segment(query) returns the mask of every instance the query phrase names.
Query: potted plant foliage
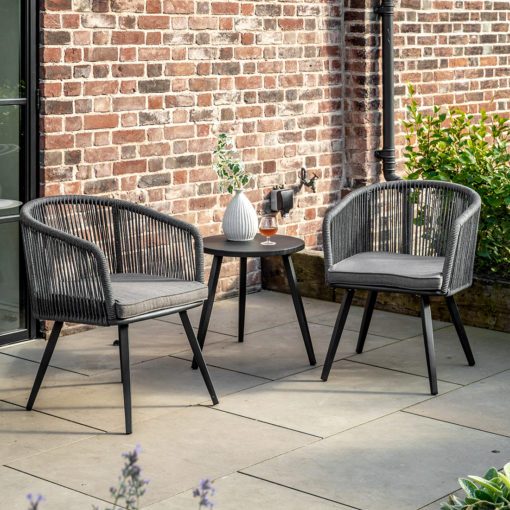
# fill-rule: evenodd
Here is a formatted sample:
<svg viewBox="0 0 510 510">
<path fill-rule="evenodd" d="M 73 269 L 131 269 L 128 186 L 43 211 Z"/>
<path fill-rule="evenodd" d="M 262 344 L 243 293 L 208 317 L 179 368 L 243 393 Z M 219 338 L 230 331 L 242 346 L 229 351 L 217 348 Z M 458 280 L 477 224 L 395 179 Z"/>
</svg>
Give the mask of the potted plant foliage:
<svg viewBox="0 0 510 510">
<path fill-rule="evenodd" d="M 258 229 L 257 215 L 253 206 L 244 193 L 245 186 L 249 183 L 250 179 L 230 137 L 225 134 L 220 134 L 214 152 L 214 161 L 213 166 L 219 178 L 220 192 L 228 192 L 234 196 L 226 208 L 222 224 L 224 234 L 229 241 L 248 241 L 254 238 Z"/>
</svg>

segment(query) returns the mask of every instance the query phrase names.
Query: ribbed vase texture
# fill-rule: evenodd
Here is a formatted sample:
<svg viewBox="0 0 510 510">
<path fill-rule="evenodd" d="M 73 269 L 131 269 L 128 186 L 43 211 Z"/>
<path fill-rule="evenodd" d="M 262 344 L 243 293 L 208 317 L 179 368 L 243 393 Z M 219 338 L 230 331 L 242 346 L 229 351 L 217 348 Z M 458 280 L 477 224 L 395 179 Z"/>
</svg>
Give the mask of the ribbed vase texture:
<svg viewBox="0 0 510 510">
<path fill-rule="evenodd" d="M 223 233 L 229 241 L 245 241 L 252 240 L 256 235 L 258 228 L 258 220 L 256 212 L 253 206 L 242 190 L 238 189 L 230 202 L 226 208 L 222 223 Z"/>
</svg>

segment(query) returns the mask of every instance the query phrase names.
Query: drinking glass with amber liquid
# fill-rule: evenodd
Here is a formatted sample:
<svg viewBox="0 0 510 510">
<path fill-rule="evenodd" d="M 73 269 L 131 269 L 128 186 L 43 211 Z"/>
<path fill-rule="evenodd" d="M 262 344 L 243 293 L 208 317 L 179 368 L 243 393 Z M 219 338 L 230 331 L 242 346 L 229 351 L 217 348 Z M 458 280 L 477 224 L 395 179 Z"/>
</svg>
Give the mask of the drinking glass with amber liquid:
<svg viewBox="0 0 510 510">
<path fill-rule="evenodd" d="M 260 234 L 266 237 L 266 241 L 265 241 L 260 244 L 265 245 L 275 245 L 276 243 L 270 240 L 270 237 L 276 235 L 278 230 L 278 227 L 275 215 L 265 215 L 261 217 L 259 226 L 259 230 Z"/>
</svg>

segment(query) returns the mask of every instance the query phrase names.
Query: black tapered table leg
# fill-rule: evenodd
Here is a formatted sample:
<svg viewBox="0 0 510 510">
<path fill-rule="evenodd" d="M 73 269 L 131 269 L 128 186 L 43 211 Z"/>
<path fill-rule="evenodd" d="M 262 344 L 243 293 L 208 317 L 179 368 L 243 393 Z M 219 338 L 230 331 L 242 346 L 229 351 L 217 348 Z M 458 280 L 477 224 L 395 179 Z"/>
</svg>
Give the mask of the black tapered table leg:
<svg viewBox="0 0 510 510">
<path fill-rule="evenodd" d="M 184 311 L 179 313 L 180 317 L 193 353 L 201 372 L 203 378 L 210 395 L 213 405 L 215 405 L 219 402 L 204 359 L 199 345 L 190 322 L 186 311 Z"/>
<path fill-rule="evenodd" d="M 353 289 L 349 289 L 344 296 L 335 324 L 330 343 L 321 376 L 322 381 L 327 381 L 340 341 L 350 308 L 355 292 Z"/>
<path fill-rule="evenodd" d="M 433 328 L 429 296 L 425 295 L 421 297 L 421 315 L 425 348 L 431 395 L 437 395 L 438 391 L 436 369 L 435 349 L 434 345 Z"/>
<path fill-rule="evenodd" d="M 377 291 L 370 291 L 366 302 L 358 340 L 356 350 L 359 355 L 363 352 L 365 341 L 368 333 L 369 327 L 373 313 L 378 294 Z"/>
<path fill-rule="evenodd" d="M 208 298 L 203 305 L 197 337 L 200 349 L 203 349 L 211 315 L 213 307 L 215 295 L 223 258 L 222 256 L 214 256 L 211 268 L 208 285 Z M 194 357 L 192 364 L 192 369 L 197 369 L 198 365 Z"/>
<path fill-rule="evenodd" d="M 128 325 L 118 325 L 119 340 L 120 360 L 121 372 L 121 376 L 123 388 L 124 407 L 125 419 L 125 426 L 126 434 L 132 434 L 132 415 L 131 396 L 130 373 L 129 344 Z"/>
<path fill-rule="evenodd" d="M 39 390 L 45 375 L 47 368 L 49 364 L 62 328 L 64 322 L 55 322 L 54 324 L 41 361 L 27 404 L 26 409 L 31 410 L 35 402 Z"/>
<path fill-rule="evenodd" d="M 239 294 L 239 299 L 238 322 L 238 342 L 244 342 L 245 315 L 246 302 L 247 268 L 247 258 L 243 257 L 240 260 L 240 271 Z"/>
<path fill-rule="evenodd" d="M 308 356 L 310 365 L 316 365 L 316 360 L 306 317 L 304 308 L 297 284 L 297 281 L 295 272 L 291 257 L 287 255 L 282 256 L 282 257 L 285 268 L 290 289 L 298 321 Z"/>
<path fill-rule="evenodd" d="M 446 297 L 446 302 L 454 325 L 463 349 L 468 362 L 469 366 L 475 366 L 475 361 L 469 342 L 468 338 L 459 313 L 456 303 L 453 296 Z"/>
</svg>

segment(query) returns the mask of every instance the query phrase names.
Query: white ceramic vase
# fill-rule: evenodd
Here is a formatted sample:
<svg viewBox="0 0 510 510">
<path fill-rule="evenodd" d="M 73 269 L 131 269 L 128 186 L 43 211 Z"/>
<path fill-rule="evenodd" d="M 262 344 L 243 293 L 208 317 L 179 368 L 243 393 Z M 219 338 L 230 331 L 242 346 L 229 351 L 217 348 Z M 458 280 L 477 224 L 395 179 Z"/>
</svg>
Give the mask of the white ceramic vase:
<svg viewBox="0 0 510 510">
<path fill-rule="evenodd" d="M 242 189 L 234 189 L 235 193 L 232 199 L 226 208 L 222 223 L 223 233 L 229 241 L 245 241 L 252 240 L 255 236 L 258 229 L 258 220 L 256 212 L 253 206 Z"/>
</svg>

